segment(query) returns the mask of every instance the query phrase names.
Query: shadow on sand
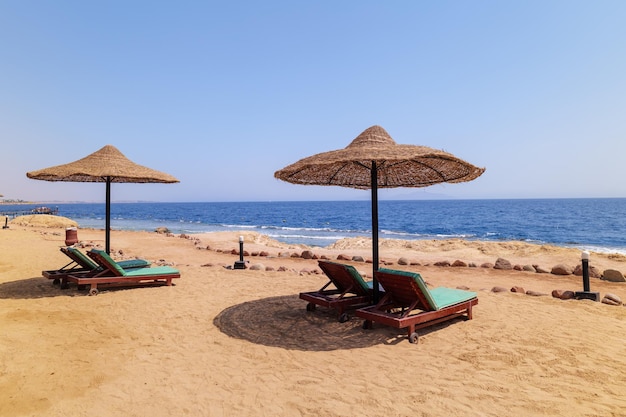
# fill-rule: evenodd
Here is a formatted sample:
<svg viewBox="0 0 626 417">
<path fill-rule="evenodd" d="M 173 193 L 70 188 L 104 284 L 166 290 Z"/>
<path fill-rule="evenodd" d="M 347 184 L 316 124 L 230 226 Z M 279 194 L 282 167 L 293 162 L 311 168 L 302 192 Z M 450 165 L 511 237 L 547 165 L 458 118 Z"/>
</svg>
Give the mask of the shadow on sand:
<svg viewBox="0 0 626 417">
<path fill-rule="evenodd" d="M 84 286 L 84 288 L 78 288 L 73 285 L 66 289 L 61 289 L 59 285 L 54 285 L 50 279 L 39 277 L 34 277 L 21 280 L 6 282 L 0 284 L 0 299 L 35 299 L 55 297 L 61 297 L 88 296 L 88 292 L 89 286 Z M 140 284 L 116 285 L 103 286 L 99 289 L 101 293 L 112 291 L 120 291 L 144 287 L 158 287 L 165 286 L 164 282 L 159 281 L 154 283 L 144 282 Z M 172 282 L 172 286 L 177 285 Z"/>
<path fill-rule="evenodd" d="M 344 323 L 338 323 L 336 312 L 323 308 L 318 308 L 312 312 L 305 311 L 306 304 L 295 295 L 259 299 L 232 306 L 219 313 L 214 320 L 214 324 L 224 333 L 232 337 L 268 346 L 307 351 L 325 351 L 360 348 L 383 344 L 409 343 L 405 331 L 377 324 L 374 329 L 363 330 L 363 320 L 351 314 L 352 319 Z M 420 334 L 430 333 L 430 329 L 423 329 Z"/>
<path fill-rule="evenodd" d="M 51 280 L 41 277 L 34 277 L 15 281 L 6 282 L 0 284 L 0 299 L 35 299 L 52 297 L 84 295 L 84 292 L 78 291 L 74 288 L 63 290 L 57 285 L 53 285 Z"/>
</svg>

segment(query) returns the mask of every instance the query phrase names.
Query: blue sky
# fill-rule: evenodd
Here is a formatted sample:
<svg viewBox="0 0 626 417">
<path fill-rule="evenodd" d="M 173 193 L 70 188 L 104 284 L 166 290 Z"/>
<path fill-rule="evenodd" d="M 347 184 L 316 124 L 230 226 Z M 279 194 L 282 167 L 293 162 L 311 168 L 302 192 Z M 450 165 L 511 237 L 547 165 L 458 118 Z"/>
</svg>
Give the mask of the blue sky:
<svg viewBox="0 0 626 417">
<path fill-rule="evenodd" d="M 487 170 L 479 179 L 469 183 L 441 185 L 420 189 L 381 190 L 380 198 L 515 198 L 626 197 L 626 1 L 522 0 L 518 1 L 271 1 L 36 1 L 0 0 L 0 192 L 5 198 L 44 201 L 104 201 L 104 184 L 56 183 L 27 179 L 25 172 L 74 161 L 111 143 L 136 163 L 170 173 L 182 181 L 178 184 L 113 184 L 112 201 L 243 201 L 369 199 L 369 192 L 335 187 L 297 186 L 274 179 L 273 172 L 306 156 L 347 146 L 360 132 L 373 125 L 382 125 L 398 143 L 424 145 L 447 151 Z"/>
</svg>

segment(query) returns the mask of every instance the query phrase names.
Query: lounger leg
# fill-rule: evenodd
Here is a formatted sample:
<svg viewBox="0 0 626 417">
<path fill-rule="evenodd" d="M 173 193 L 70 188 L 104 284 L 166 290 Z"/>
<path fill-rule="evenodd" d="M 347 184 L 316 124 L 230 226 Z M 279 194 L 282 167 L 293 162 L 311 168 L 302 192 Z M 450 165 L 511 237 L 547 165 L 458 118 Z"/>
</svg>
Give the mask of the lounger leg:
<svg viewBox="0 0 626 417">
<path fill-rule="evenodd" d="M 410 324 L 407 329 L 407 333 L 409 342 L 414 344 L 418 343 L 419 337 L 418 333 L 416 331 L 416 325 L 414 324 Z"/>
<path fill-rule="evenodd" d="M 469 320 L 471 320 L 473 318 L 472 315 L 472 306 L 471 303 L 467 310 L 467 315 Z"/>
<path fill-rule="evenodd" d="M 88 295 L 91 296 L 97 295 L 99 291 L 98 291 L 97 287 L 97 283 L 91 283 L 90 289 Z"/>
<path fill-rule="evenodd" d="M 341 323 L 343 323 L 349 321 L 350 318 L 348 314 L 342 306 L 338 306 L 337 309 L 337 320 Z"/>
</svg>

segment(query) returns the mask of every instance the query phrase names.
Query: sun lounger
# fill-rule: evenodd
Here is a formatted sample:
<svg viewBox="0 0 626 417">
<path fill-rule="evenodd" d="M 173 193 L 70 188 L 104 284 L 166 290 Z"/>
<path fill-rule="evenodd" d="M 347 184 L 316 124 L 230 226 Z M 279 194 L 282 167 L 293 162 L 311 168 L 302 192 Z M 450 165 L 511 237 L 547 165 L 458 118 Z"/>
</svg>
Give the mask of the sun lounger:
<svg viewBox="0 0 626 417">
<path fill-rule="evenodd" d="M 67 287 L 66 279 L 68 275 L 78 275 L 86 277 L 90 276 L 102 271 L 101 267 L 82 252 L 76 248 L 72 247 L 62 247 L 60 251 L 72 260 L 60 269 L 52 270 L 42 271 L 42 275 L 49 279 L 54 279 L 53 284 L 61 284 L 62 289 Z M 133 259 L 118 262 L 118 265 L 125 269 L 140 268 L 150 267 L 150 262 L 142 259 Z"/>
<path fill-rule="evenodd" d="M 54 270 L 46 270 L 42 271 L 42 274 L 45 278 L 52 279 L 54 284 L 59 284 L 63 278 L 70 274 L 81 274 L 90 272 L 97 268 L 97 265 L 87 258 L 87 263 L 82 263 L 80 259 L 74 256 L 74 254 L 69 251 L 69 248 L 61 248 L 61 251 L 71 259 L 69 263 L 58 269 Z"/>
<path fill-rule="evenodd" d="M 300 293 L 299 298 L 309 302 L 307 305 L 307 311 L 314 311 L 317 305 L 337 310 L 338 319 L 341 323 L 349 320 L 349 316 L 344 310 L 353 308 L 352 309 L 370 304 L 372 300 L 372 281 L 368 282 L 364 281 L 360 274 L 353 266 L 332 262 L 319 260 L 318 264 L 330 281 L 317 291 Z M 327 288 L 332 284 L 334 288 Z"/>
<path fill-rule="evenodd" d="M 371 328 L 373 322 L 377 322 L 400 329 L 407 328 L 410 343 L 417 343 L 418 339 L 416 329 L 426 327 L 462 316 L 472 319 L 472 307 L 478 303 L 477 294 L 472 292 L 442 287 L 429 290 L 427 286 L 419 274 L 403 271 L 381 269 L 374 274 L 386 293 L 376 305 L 358 309 L 355 314 L 359 317 L 365 319 L 364 328 Z"/>
<path fill-rule="evenodd" d="M 122 268 L 119 263 L 116 262 L 104 251 L 93 249 L 87 253 L 102 269 L 102 270 L 90 276 L 85 276 L 70 274 L 67 278 L 68 281 L 74 283 L 79 286 L 90 285 L 89 295 L 94 295 L 98 294 L 98 285 L 111 286 L 126 286 L 147 284 L 172 285 L 172 279 L 180 278 L 180 273 L 177 269 L 166 266 L 126 269 Z"/>
</svg>

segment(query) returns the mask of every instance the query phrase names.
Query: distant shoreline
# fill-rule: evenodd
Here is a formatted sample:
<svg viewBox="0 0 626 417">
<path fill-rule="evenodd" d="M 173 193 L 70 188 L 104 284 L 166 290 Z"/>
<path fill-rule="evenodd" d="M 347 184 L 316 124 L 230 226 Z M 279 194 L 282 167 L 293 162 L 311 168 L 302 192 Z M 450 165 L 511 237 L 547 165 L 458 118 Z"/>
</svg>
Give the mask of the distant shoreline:
<svg viewBox="0 0 626 417">
<path fill-rule="evenodd" d="M 123 200 L 111 201 L 111 204 L 236 204 L 240 203 L 244 204 L 253 203 L 304 203 L 313 202 L 317 203 L 352 202 L 370 202 L 369 195 L 365 198 L 358 198 L 346 200 L 328 199 L 306 200 L 274 200 L 216 201 L 160 201 L 138 200 Z M 379 198 L 379 202 L 414 202 L 469 201 L 555 201 L 578 200 L 624 200 L 626 197 L 556 197 L 552 198 L 540 197 L 498 198 L 435 198 L 431 199 L 421 198 L 413 199 L 391 198 Z M 86 204 L 104 204 L 104 201 L 99 200 L 89 201 L 26 201 L 14 202 L 2 200 L 0 205 L 26 205 L 30 204 L 43 205 Z"/>
</svg>

